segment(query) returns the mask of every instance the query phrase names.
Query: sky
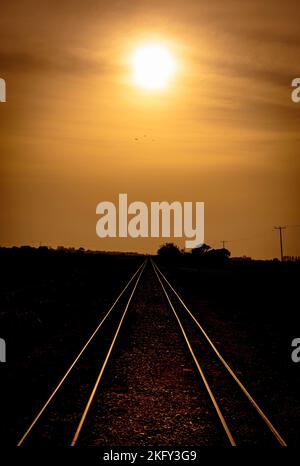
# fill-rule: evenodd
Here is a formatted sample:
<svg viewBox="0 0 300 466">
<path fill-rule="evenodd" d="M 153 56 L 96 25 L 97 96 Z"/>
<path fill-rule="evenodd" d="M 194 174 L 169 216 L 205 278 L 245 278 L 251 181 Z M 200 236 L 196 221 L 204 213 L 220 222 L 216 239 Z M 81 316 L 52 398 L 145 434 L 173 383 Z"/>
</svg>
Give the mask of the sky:
<svg viewBox="0 0 300 466">
<path fill-rule="evenodd" d="M 94 0 L 2 1 L 0 8 L 0 77 L 7 81 L 7 103 L 0 103 L 0 202 L 1 216 L 0 245 L 67 246 L 104 250 L 155 252 L 163 238 L 113 238 L 101 239 L 96 236 L 96 205 L 103 200 L 117 203 L 119 193 L 127 193 L 129 202 L 138 200 L 148 204 L 152 201 L 203 201 L 205 205 L 205 242 L 219 248 L 224 239 L 233 256 L 247 255 L 256 258 L 279 257 L 279 233 L 273 229 L 275 225 L 291 225 L 284 232 L 284 255 L 300 255 L 300 212 L 300 105 L 291 101 L 291 81 L 300 75 L 300 5 L 299 1 L 223 0 L 98 1 Z M 165 89 L 150 92 L 135 85 L 132 80 L 131 57 L 138 46 L 154 42 L 166 47 L 176 61 L 176 72 Z M 183 247 L 184 239 L 175 242 Z"/>
</svg>

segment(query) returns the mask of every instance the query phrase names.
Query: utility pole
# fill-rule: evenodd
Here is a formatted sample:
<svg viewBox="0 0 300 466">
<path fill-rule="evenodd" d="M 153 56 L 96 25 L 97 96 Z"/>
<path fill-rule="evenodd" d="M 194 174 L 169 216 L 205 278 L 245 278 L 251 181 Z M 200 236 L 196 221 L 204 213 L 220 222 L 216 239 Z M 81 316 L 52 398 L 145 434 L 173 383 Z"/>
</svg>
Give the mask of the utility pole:
<svg viewBox="0 0 300 466">
<path fill-rule="evenodd" d="M 281 260 L 282 262 L 283 260 L 283 247 L 282 234 L 282 230 L 287 228 L 285 227 L 287 226 L 280 226 L 276 227 L 275 225 L 274 229 L 279 230 L 280 244 Z"/>
<path fill-rule="evenodd" d="M 227 242 L 227 240 L 222 240 L 220 241 L 222 244 L 222 248 L 225 249 L 225 245 Z"/>
</svg>

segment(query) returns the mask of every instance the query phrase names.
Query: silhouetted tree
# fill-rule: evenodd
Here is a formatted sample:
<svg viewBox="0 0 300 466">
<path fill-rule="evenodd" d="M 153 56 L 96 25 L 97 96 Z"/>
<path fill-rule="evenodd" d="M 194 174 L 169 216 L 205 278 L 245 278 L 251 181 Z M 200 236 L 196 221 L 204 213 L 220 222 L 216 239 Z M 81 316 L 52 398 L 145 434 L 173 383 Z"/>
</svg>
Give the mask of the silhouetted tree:
<svg viewBox="0 0 300 466">
<path fill-rule="evenodd" d="M 222 264 L 227 262 L 230 256 L 230 251 L 224 248 L 220 249 L 213 249 L 208 245 L 204 243 L 202 246 L 192 249 L 192 255 L 197 264 L 202 265 L 211 265 L 209 264 L 217 265 Z"/>
<path fill-rule="evenodd" d="M 227 262 L 231 254 L 229 250 L 225 248 L 220 248 L 222 249 L 210 249 L 205 255 L 205 259 L 206 263 L 211 264 L 222 264 Z"/>
<path fill-rule="evenodd" d="M 166 243 L 159 247 L 159 248 L 157 252 L 159 256 L 165 259 L 172 260 L 173 260 L 180 257 L 181 255 L 180 249 L 173 243 Z"/>
<path fill-rule="evenodd" d="M 201 246 L 193 248 L 192 250 L 192 254 L 195 256 L 202 256 L 210 250 L 211 250 L 211 247 L 208 245 L 204 243 Z"/>
</svg>

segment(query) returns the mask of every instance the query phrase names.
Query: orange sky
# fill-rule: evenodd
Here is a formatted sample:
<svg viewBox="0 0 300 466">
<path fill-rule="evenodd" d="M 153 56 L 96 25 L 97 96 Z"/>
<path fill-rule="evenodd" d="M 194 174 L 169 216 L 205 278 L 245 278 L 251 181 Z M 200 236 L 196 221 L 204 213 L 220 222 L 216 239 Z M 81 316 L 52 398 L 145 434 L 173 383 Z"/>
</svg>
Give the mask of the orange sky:
<svg viewBox="0 0 300 466">
<path fill-rule="evenodd" d="M 300 143 L 300 105 L 291 101 L 291 80 L 300 75 L 300 3 L 295 1 L 223 0 L 98 1 L 94 0 L 36 1 L 10 2 L 5 0 L 1 2 L 0 29 L 0 76 L 7 82 L 7 102 L 0 105 L 1 245 L 39 244 L 60 245 L 100 249 L 154 252 L 163 239 L 98 239 L 95 232 L 97 203 L 106 200 L 116 202 L 120 192 L 128 193 L 129 201 L 205 201 L 205 242 L 220 248 L 220 239 L 233 240 L 227 245 L 233 254 L 267 258 L 279 255 L 278 232 L 271 230 L 276 224 L 300 225 L 299 193 Z M 178 70 L 167 90 L 154 92 L 143 91 L 132 84 L 129 60 L 134 49 L 141 44 L 152 40 L 166 45 L 176 58 Z M 285 255 L 300 255 L 300 228 L 285 229 Z M 185 239 L 176 242 L 182 246 Z"/>
</svg>

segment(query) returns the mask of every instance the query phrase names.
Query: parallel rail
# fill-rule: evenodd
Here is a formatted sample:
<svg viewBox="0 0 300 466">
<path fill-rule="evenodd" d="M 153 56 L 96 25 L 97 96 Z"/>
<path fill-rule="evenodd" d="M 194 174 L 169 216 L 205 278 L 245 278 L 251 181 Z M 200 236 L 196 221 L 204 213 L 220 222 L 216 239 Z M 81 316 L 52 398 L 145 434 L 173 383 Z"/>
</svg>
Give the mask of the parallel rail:
<svg viewBox="0 0 300 466">
<path fill-rule="evenodd" d="M 107 318 L 111 314 L 115 307 L 130 285 L 135 279 L 135 283 L 133 289 L 126 303 L 124 312 L 123 312 L 116 331 L 113 338 L 107 354 L 101 366 L 101 369 L 85 408 L 71 443 L 71 447 L 75 445 L 77 441 L 90 408 L 96 391 L 99 384 L 113 348 L 122 324 L 139 282 L 146 265 L 147 261 L 146 259 L 143 263 L 133 275 L 109 309 L 99 324 L 87 341 L 54 389 L 51 393 L 49 397 L 38 412 L 29 426 L 17 444 L 18 447 L 22 446 L 35 427 L 41 419 L 42 416 L 66 381 L 71 372 L 78 364 L 81 357 L 99 332 Z"/>
<path fill-rule="evenodd" d="M 178 300 L 190 318 L 194 321 L 205 340 L 208 344 L 224 367 L 236 383 L 261 418 L 280 446 L 285 447 L 288 445 L 273 424 L 258 404 L 254 399 L 241 381 L 220 353 L 204 329 L 194 315 L 189 309 L 180 296 L 153 260 L 151 260 L 152 266 L 171 308 L 175 315 L 185 339 L 189 349 L 206 388 L 230 443 L 232 446 L 236 446 L 235 441 L 215 398 L 193 350 L 181 320 L 176 312 L 170 297 L 171 294 Z M 171 293 L 167 293 L 166 285 L 171 292 Z"/>
<path fill-rule="evenodd" d="M 220 407 L 215 392 L 216 388 L 213 390 L 194 350 L 189 333 L 188 327 L 180 317 L 179 309 L 184 310 L 186 317 L 192 321 L 196 326 L 202 337 L 203 341 L 214 354 L 242 392 L 263 421 L 277 442 L 281 446 L 287 446 L 286 442 L 279 433 L 270 420 L 220 353 L 213 342 L 195 316 L 189 309 L 180 296 L 154 261 L 151 260 L 153 270 L 158 280 L 159 284 L 176 319 L 189 351 L 223 429 L 231 446 L 236 446 L 237 444 L 231 429 Z M 90 345 L 103 327 L 104 323 L 115 308 L 127 290 L 129 295 L 119 317 L 109 345 L 108 350 L 102 358 L 99 364 L 99 371 L 90 391 L 87 395 L 87 401 L 84 401 L 82 413 L 77 424 L 72 438 L 69 445 L 73 447 L 76 445 L 89 413 L 92 406 L 106 367 L 120 332 L 123 323 L 145 268 L 148 262 L 147 258 L 133 275 L 109 309 L 99 324 L 80 351 L 61 379 L 53 390 L 48 398 L 42 406 L 19 441 L 17 446 L 22 446 L 40 422 L 42 424 L 42 416 L 52 403 L 57 394 L 64 385 L 70 374 L 75 367 L 79 366 L 81 357 L 86 350 Z M 130 284 L 132 288 L 130 292 Z"/>
</svg>

